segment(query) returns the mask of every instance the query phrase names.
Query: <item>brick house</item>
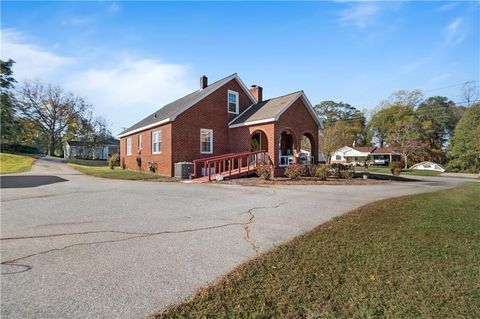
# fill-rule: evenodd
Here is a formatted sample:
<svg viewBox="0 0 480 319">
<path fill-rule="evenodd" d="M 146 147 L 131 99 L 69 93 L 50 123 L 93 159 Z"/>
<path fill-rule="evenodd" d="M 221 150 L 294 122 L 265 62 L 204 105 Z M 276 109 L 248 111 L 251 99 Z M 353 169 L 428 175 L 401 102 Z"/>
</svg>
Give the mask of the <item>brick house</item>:
<svg viewBox="0 0 480 319">
<path fill-rule="evenodd" d="M 282 173 L 285 166 L 298 162 L 306 163 L 315 162 L 315 156 L 318 152 L 318 134 L 321 124 L 312 106 L 303 91 L 296 92 L 263 101 L 262 87 L 255 85 L 248 89 L 236 73 L 209 85 L 206 75 L 201 77 L 199 90 L 189 94 L 163 107 L 119 134 L 121 166 L 134 170 L 148 170 L 154 164 L 159 175 L 174 176 L 174 164 L 178 162 L 191 162 L 195 160 L 229 154 L 262 150 L 267 151 L 277 175 Z M 300 152 L 300 141 L 303 135 L 307 138 L 311 148 L 309 155 L 303 156 Z"/>
</svg>

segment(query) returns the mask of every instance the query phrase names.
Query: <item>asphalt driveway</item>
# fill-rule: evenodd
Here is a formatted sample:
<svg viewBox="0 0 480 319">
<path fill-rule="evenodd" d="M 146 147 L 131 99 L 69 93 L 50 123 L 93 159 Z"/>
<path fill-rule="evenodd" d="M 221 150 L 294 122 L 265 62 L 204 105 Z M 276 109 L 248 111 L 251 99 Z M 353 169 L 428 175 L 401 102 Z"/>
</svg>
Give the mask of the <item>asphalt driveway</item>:
<svg viewBox="0 0 480 319">
<path fill-rule="evenodd" d="M 237 185 L 168 183 L 109 180 L 86 176 L 68 167 L 60 161 L 46 158 L 36 161 L 31 172 L 10 176 L 2 182 L 1 197 L 1 318 L 139 318 L 188 296 L 198 289 L 244 261 L 355 207 L 379 199 L 452 187 L 466 180 L 451 178 L 425 178 L 420 182 L 398 182 L 387 184 L 348 186 L 245 187 Z"/>
</svg>

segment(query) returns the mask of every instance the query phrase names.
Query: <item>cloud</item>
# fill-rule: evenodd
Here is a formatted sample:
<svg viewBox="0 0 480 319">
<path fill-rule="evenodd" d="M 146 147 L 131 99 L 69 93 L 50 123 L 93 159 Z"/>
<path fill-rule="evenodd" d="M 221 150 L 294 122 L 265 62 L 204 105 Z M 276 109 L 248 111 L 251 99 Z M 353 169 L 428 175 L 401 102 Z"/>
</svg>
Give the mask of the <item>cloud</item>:
<svg viewBox="0 0 480 319">
<path fill-rule="evenodd" d="M 29 78 L 48 78 L 53 76 L 62 69 L 73 63 L 73 59 L 50 52 L 30 43 L 27 43 L 27 39 L 21 34 L 11 29 L 7 29 L 1 31 L 1 56 L 2 60 L 8 59 L 12 59 L 16 62 L 14 65 L 15 78 L 23 80 Z"/>
<path fill-rule="evenodd" d="M 457 18 L 448 25 L 445 29 L 445 40 L 446 44 L 449 44 L 454 46 L 459 44 L 464 40 L 465 36 L 466 36 L 464 31 L 462 28 L 462 20 L 461 18 Z"/>
<path fill-rule="evenodd" d="M 449 2 L 445 4 L 444 4 L 439 7 L 438 8 L 439 11 L 449 11 L 458 6 L 460 4 L 457 2 Z"/>
<path fill-rule="evenodd" d="M 113 2 L 107 7 L 107 12 L 112 14 L 118 12 L 120 10 L 120 6 L 117 3 Z"/>
<path fill-rule="evenodd" d="M 63 24 L 68 25 L 85 25 L 93 22 L 93 17 L 89 17 L 88 16 L 84 17 L 75 17 L 67 19 L 63 21 Z"/>
<path fill-rule="evenodd" d="M 92 68 L 76 73 L 66 85 L 72 88 L 76 88 L 79 93 L 88 97 L 96 105 L 97 109 L 110 113 L 122 111 L 141 117 L 167 103 L 189 92 L 187 83 L 188 67 L 180 64 L 165 64 L 155 60 L 126 58 L 117 63 L 113 68 L 106 67 Z"/>
<path fill-rule="evenodd" d="M 1 49 L 1 58 L 6 59 L 10 58 L 16 61 L 14 68 L 14 76 L 19 82 L 29 79 L 38 79 L 48 83 L 59 84 L 67 90 L 87 98 L 94 106 L 96 114 L 105 117 L 112 125 L 113 133 L 119 133 L 122 127 L 127 127 L 162 106 L 192 91 L 194 80 L 189 74 L 190 69 L 188 65 L 167 63 L 158 60 L 135 57 L 125 53 L 119 55 L 112 54 L 115 50 L 104 51 L 90 50 L 90 55 L 86 58 L 83 53 L 76 56 L 63 56 L 49 51 L 31 43 L 31 40 L 14 30 L 2 30 Z"/>
<path fill-rule="evenodd" d="M 378 5 L 371 3 L 360 3 L 350 7 L 344 10 L 339 13 L 339 21 L 345 23 L 351 23 L 358 27 L 362 29 L 366 27 L 372 20 L 375 15 L 380 11 L 380 7 Z"/>
</svg>

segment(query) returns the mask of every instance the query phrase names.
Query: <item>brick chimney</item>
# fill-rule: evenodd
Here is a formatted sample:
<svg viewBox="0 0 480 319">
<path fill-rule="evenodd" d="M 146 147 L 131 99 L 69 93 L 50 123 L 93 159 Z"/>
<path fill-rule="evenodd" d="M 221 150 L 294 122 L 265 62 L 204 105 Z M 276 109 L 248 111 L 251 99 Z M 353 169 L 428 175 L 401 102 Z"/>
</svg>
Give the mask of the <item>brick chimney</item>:
<svg viewBox="0 0 480 319">
<path fill-rule="evenodd" d="M 255 85 L 252 85 L 250 89 L 250 91 L 252 94 L 256 99 L 258 103 L 263 101 L 263 88 L 259 86 Z"/>
<path fill-rule="evenodd" d="M 208 78 L 204 75 L 200 77 L 200 89 L 203 89 L 207 87 L 208 85 Z"/>
</svg>

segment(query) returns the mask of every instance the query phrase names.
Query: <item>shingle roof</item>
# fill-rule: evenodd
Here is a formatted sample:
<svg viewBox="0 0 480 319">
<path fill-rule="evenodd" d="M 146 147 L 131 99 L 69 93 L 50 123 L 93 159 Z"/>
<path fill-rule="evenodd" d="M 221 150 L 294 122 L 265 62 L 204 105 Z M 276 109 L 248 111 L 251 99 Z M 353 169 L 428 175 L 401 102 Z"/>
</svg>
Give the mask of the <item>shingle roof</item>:
<svg viewBox="0 0 480 319">
<path fill-rule="evenodd" d="M 164 121 L 169 119 L 172 120 L 179 114 L 183 112 L 196 103 L 211 93 L 227 83 L 231 80 L 237 77 L 237 74 L 235 73 L 209 85 L 205 88 L 191 93 L 183 97 L 164 106 L 119 134 L 121 136 L 147 126 Z"/>
<path fill-rule="evenodd" d="M 382 147 L 384 148 L 377 147 L 379 148 L 375 148 L 375 150 L 371 153 L 376 154 L 391 154 L 389 153 L 395 154 L 395 151 L 394 150 L 390 148 L 388 148 Z"/>
<path fill-rule="evenodd" d="M 360 152 L 366 152 L 370 153 L 374 151 L 377 148 L 375 147 L 351 147 L 351 148 Z"/>
<path fill-rule="evenodd" d="M 251 106 L 231 122 L 228 124 L 231 126 L 246 124 L 250 122 L 260 121 L 265 120 L 275 120 L 276 116 L 281 112 L 290 104 L 304 93 L 300 91 L 263 101 L 255 104 Z"/>
</svg>

